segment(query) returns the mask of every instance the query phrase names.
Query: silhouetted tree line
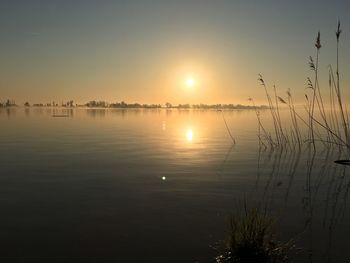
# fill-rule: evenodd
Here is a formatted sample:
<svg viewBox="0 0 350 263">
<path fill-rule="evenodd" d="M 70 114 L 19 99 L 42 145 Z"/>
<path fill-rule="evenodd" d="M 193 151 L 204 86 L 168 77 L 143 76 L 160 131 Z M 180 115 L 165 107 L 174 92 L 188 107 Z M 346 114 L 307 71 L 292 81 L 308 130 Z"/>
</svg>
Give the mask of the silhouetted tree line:
<svg viewBox="0 0 350 263">
<path fill-rule="evenodd" d="M 250 105 L 234 104 L 215 104 L 211 105 L 203 104 L 195 104 L 191 106 L 193 107 L 191 108 L 198 109 L 254 109 L 255 107 Z M 266 110 L 268 107 L 263 105 L 262 106 L 258 106 L 258 108 L 263 109 L 265 108 Z"/>
<path fill-rule="evenodd" d="M 192 104 L 194 105 L 186 104 L 178 104 L 177 106 L 173 106 L 171 103 L 167 102 L 165 105 L 166 108 L 170 108 L 189 109 L 254 109 L 254 106 L 238 104 Z M 257 107 L 260 109 L 267 109 L 268 107 L 264 105 L 262 105 Z"/>
<path fill-rule="evenodd" d="M 54 101 L 45 104 L 39 103 L 32 104 L 33 107 L 67 107 L 71 108 L 73 107 L 82 106 L 94 108 L 147 108 L 151 109 L 158 108 L 162 108 L 162 104 L 149 104 L 131 103 L 127 103 L 123 101 L 114 103 L 109 103 L 105 101 L 97 101 L 93 100 L 83 105 L 79 105 L 75 104 L 73 100 L 72 100 L 59 104 Z M 235 104 L 182 104 L 174 105 L 168 102 L 164 103 L 164 107 L 169 109 L 173 108 L 180 109 L 254 109 L 254 106 L 249 105 Z M 9 100 L 9 99 L 5 102 L 0 102 L 0 107 L 6 107 L 17 106 L 14 100 Z M 24 107 L 31 107 L 31 105 L 28 101 L 24 103 Z M 264 105 L 262 105 L 257 107 L 260 109 L 267 109 L 268 107 Z"/>
<path fill-rule="evenodd" d="M 109 107 L 109 104 L 107 102 L 103 101 L 91 101 L 87 103 L 86 102 L 85 106 L 90 107 L 99 107 L 104 108 Z"/>
<path fill-rule="evenodd" d="M 110 107 L 113 108 L 159 108 L 163 107 L 159 104 L 148 104 L 132 103 L 128 104 L 123 101 L 119 103 L 117 103 L 119 102 L 110 104 Z"/>
<path fill-rule="evenodd" d="M 74 107 L 78 105 L 75 105 L 73 100 L 71 100 L 69 101 L 64 103 L 63 101 L 61 104 L 55 103 L 55 101 L 47 103 L 35 103 L 31 105 L 34 107 L 60 107 L 58 106 L 65 107 Z M 30 103 L 28 101 L 24 103 L 25 108 L 26 107 L 31 107 Z"/>
<path fill-rule="evenodd" d="M 5 102 L 0 102 L 0 107 L 10 107 L 17 106 L 14 100 L 11 100 L 9 99 Z"/>
<path fill-rule="evenodd" d="M 90 107 L 110 108 L 159 108 L 163 107 L 159 104 L 147 104 L 131 103 L 127 103 L 123 101 L 122 102 L 110 103 L 103 101 L 91 101 L 87 103 L 86 102 L 85 106 Z"/>
</svg>

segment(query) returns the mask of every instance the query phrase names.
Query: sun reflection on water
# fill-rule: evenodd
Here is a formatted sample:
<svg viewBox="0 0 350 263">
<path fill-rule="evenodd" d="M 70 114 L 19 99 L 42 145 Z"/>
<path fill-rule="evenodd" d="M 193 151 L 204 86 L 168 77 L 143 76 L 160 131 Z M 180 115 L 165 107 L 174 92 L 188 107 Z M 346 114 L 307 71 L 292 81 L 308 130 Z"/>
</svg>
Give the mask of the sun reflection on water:
<svg viewBox="0 0 350 263">
<path fill-rule="evenodd" d="M 193 140 L 193 132 L 191 128 L 189 128 L 188 130 L 187 128 L 186 137 L 186 138 L 188 142 L 192 142 Z"/>
</svg>

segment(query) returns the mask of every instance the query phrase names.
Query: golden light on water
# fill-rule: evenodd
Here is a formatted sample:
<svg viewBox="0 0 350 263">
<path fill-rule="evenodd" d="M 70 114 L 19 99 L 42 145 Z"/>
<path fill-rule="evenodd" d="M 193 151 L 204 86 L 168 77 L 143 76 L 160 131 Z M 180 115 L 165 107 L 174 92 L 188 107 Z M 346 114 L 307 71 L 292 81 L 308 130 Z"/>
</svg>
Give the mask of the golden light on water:
<svg viewBox="0 0 350 263">
<path fill-rule="evenodd" d="M 193 132 L 191 128 L 189 128 L 188 130 L 187 128 L 186 137 L 186 138 L 188 142 L 192 142 L 193 138 Z"/>
</svg>

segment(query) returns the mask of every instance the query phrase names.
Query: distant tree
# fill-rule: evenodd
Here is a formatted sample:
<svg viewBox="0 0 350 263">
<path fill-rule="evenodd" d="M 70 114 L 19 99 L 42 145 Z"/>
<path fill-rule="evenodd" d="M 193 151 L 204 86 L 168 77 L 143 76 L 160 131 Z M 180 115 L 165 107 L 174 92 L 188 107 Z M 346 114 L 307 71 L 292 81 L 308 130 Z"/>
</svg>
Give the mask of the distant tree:
<svg viewBox="0 0 350 263">
<path fill-rule="evenodd" d="M 167 109 L 168 108 L 171 108 L 172 106 L 172 104 L 168 102 L 167 101 L 165 105 Z"/>
<path fill-rule="evenodd" d="M 178 104 L 178 108 L 189 109 L 190 107 L 190 105 L 188 104 Z"/>
<path fill-rule="evenodd" d="M 25 102 L 24 105 L 26 107 L 30 107 L 30 106 L 29 102 Z"/>
</svg>

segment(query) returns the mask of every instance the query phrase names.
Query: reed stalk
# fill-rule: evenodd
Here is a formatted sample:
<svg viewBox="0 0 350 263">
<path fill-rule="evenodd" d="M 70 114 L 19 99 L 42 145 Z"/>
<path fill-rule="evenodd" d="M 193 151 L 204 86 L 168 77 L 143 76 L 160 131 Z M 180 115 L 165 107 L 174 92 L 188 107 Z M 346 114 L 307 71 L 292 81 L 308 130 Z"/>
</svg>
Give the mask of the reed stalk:
<svg viewBox="0 0 350 263">
<path fill-rule="evenodd" d="M 269 108 L 273 121 L 275 134 L 276 140 L 276 145 L 280 146 L 282 143 L 282 138 L 281 129 L 279 128 L 281 125 L 278 119 L 275 107 L 273 102 L 272 101 L 271 97 L 268 92 L 267 87 L 263 78 L 261 74 L 259 74 L 259 78 L 258 79 L 264 88 L 267 100 L 268 100 Z"/>
<path fill-rule="evenodd" d="M 343 101 L 340 85 L 339 60 L 339 54 L 340 36 L 342 32 L 339 20 L 336 32 L 337 47 L 336 48 L 336 68 L 335 75 L 332 66 L 329 67 L 329 81 L 328 85 L 329 91 L 329 99 L 330 113 L 326 113 L 324 101 L 319 82 L 319 61 L 321 45 L 320 36 L 320 32 L 318 32 L 315 43 L 316 51 L 315 61 L 311 56 L 309 62 L 309 66 L 314 73 L 314 78 L 312 82 L 308 77 L 307 87 L 312 90 L 310 99 L 305 93 L 306 103 L 305 109 L 309 120 L 305 121 L 296 111 L 290 90 L 287 91 L 287 101 L 277 95 L 277 89 L 273 85 L 274 101 L 272 100 L 262 75 L 260 73 L 258 79 L 264 88 L 268 104 L 274 127 L 275 138 L 274 138 L 264 129 L 258 112 L 256 111 L 258 120 L 259 132 L 262 131 L 265 139 L 272 146 L 291 147 L 297 145 L 300 149 L 304 141 L 311 144 L 314 151 L 316 151 L 316 142 L 322 142 L 325 147 L 329 147 L 337 145 L 341 151 L 345 147 L 347 151 L 348 157 L 350 157 L 349 115 L 346 106 Z M 286 127 L 283 127 L 280 114 L 280 103 L 288 106 L 292 125 L 288 132 Z M 299 120 L 307 127 L 308 131 L 307 140 L 303 141 L 302 131 L 299 124 Z M 325 137 L 319 133 L 318 128 L 326 133 Z M 261 134 L 258 139 L 262 139 Z"/>
</svg>

